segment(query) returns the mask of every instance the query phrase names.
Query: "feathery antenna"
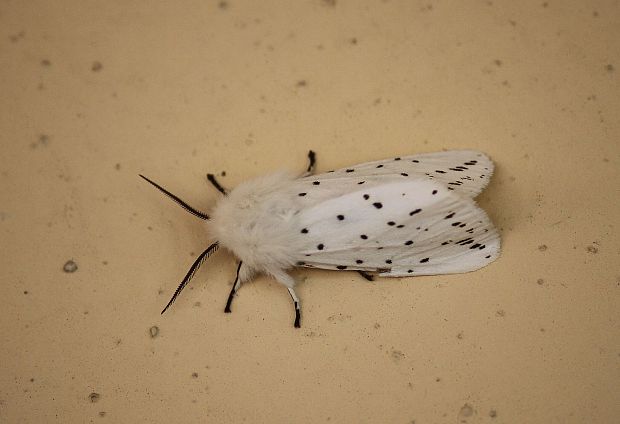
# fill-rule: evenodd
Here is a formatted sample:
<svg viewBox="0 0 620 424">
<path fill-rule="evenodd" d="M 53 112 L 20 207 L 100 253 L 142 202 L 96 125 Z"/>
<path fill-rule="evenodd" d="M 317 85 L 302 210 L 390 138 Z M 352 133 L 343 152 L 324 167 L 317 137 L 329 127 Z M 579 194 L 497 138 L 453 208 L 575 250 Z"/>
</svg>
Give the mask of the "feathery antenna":
<svg viewBox="0 0 620 424">
<path fill-rule="evenodd" d="M 212 253 L 218 249 L 218 242 L 216 242 L 211 245 L 202 253 L 199 256 L 196 260 L 192 265 L 186 275 L 182 281 L 179 285 L 172 297 L 161 313 L 162 314 L 172 305 L 181 292 L 189 282 L 202 264 L 206 258 L 208 258 Z"/>
<path fill-rule="evenodd" d="M 178 204 L 188 212 L 197 217 L 204 220 L 208 220 L 209 216 L 205 213 L 198 210 L 192 207 L 184 201 L 177 196 L 171 193 L 156 183 L 144 176 L 140 174 L 138 175 L 145 180 L 165 194 Z"/>
</svg>

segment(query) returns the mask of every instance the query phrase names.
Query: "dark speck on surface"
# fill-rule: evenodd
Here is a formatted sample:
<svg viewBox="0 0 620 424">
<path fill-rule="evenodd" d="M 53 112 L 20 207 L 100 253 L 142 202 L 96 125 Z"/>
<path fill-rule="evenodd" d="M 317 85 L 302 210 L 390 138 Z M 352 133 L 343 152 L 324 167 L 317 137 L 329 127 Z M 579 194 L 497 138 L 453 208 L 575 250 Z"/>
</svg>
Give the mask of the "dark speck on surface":
<svg viewBox="0 0 620 424">
<path fill-rule="evenodd" d="M 63 271 L 66 273 L 73 273 L 77 271 L 78 267 L 76 263 L 72 260 L 68 260 L 64 265 L 63 267 Z"/>
<path fill-rule="evenodd" d="M 12 42 L 16 42 L 25 37 L 25 31 L 20 31 L 19 33 L 10 35 L 8 39 Z"/>
<path fill-rule="evenodd" d="M 88 396 L 90 401 L 93 403 L 98 402 L 100 398 L 100 394 L 96 393 L 97 392 L 93 392 Z"/>
<path fill-rule="evenodd" d="M 305 80 L 299 80 L 296 84 L 297 87 L 306 87 L 307 85 L 307 81 Z"/>
<path fill-rule="evenodd" d="M 547 245 L 543 244 L 538 246 L 538 250 L 542 252 L 546 251 L 548 249 Z"/>
<path fill-rule="evenodd" d="M 152 326 L 149 330 L 150 337 L 153 338 L 157 337 L 159 333 L 159 328 L 156 326 Z"/>
<path fill-rule="evenodd" d="M 103 68 L 103 67 L 102 63 L 98 61 L 94 61 L 92 64 L 91 69 L 94 72 L 98 72 L 102 70 Z"/>
<path fill-rule="evenodd" d="M 48 145 L 49 143 L 50 138 L 48 135 L 44 134 L 40 134 L 37 141 L 36 142 L 32 142 L 30 145 L 31 148 L 35 149 L 38 147 L 44 147 Z"/>
<path fill-rule="evenodd" d="M 47 67 L 51 66 L 51 61 L 47 59 L 43 59 L 42 61 L 41 59 L 41 63 L 40 61 L 41 66 Z"/>
</svg>

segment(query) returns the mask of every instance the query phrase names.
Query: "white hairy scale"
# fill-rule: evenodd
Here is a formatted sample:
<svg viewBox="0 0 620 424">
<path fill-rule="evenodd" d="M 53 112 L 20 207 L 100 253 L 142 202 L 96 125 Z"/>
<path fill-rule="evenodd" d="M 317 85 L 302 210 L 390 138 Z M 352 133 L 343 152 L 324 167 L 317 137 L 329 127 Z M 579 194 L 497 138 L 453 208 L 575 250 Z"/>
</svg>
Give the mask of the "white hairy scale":
<svg viewBox="0 0 620 424">
<path fill-rule="evenodd" d="M 343 270 L 379 272 L 380 276 L 397 277 L 469 272 L 483 267 L 499 257 L 501 239 L 485 212 L 477 206 L 473 199 L 487 184 L 493 172 L 493 164 L 487 156 L 477 151 L 462 150 L 408 156 L 361 164 L 318 175 L 313 175 L 300 178 L 290 173 L 282 172 L 254 179 L 241 184 L 216 203 L 207 222 L 209 235 L 243 262 L 239 276 L 239 285 L 257 273 L 267 274 L 291 289 L 296 283 L 287 271 L 296 266 Z"/>
</svg>

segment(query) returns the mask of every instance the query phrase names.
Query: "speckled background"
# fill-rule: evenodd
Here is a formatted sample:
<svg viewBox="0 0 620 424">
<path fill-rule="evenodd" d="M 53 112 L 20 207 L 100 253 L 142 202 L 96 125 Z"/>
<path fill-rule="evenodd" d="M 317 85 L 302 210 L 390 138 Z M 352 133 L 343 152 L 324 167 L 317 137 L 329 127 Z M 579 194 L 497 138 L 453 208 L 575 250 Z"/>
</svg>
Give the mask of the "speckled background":
<svg viewBox="0 0 620 424">
<path fill-rule="evenodd" d="M 620 416 L 620 295 L 620 208 L 620 5 L 618 1 L 378 1 L 55 1 L 0 1 L 0 300 L 0 421 L 4 423 L 429 423 L 612 423 Z M 145 173 L 199 208 L 207 209 L 219 196 L 205 181 L 206 172 L 218 173 L 225 186 L 280 168 L 303 170 L 308 149 L 317 150 L 319 172 L 375 159 L 446 149 L 473 148 L 487 152 L 498 166 L 493 181 L 478 201 L 502 231 L 503 257 L 478 272 L 461 275 L 366 281 L 353 272 L 295 271 L 304 310 L 302 329 L 293 329 L 290 299 L 285 289 L 264 276 L 242 288 L 230 315 L 222 312 L 235 270 L 235 259 L 222 251 L 210 258 L 168 314 L 158 314 L 206 241 L 203 224 L 169 202 L 136 176 Z M 69 259 L 78 269 L 62 271 Z"/>
</svg>

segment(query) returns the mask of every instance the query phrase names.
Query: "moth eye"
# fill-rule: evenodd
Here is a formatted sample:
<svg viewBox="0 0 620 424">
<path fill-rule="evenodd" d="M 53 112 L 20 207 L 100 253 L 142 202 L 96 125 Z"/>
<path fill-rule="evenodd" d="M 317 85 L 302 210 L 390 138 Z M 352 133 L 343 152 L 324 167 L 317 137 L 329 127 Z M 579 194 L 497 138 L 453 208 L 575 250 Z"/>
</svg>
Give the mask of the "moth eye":
<svg viewBox="0 0 620 424">
<path fill-rule="evenodd" d="M 338 214 L 337 219 L 342 221 L 345 218 L 344 215 L 339 215 Z"/>
<path fill-rule="evenodd" d="M 315 181 L 311 184 L 316 185 L 320 185 L 320 182 L 319 181 Z"/>
</svg>

